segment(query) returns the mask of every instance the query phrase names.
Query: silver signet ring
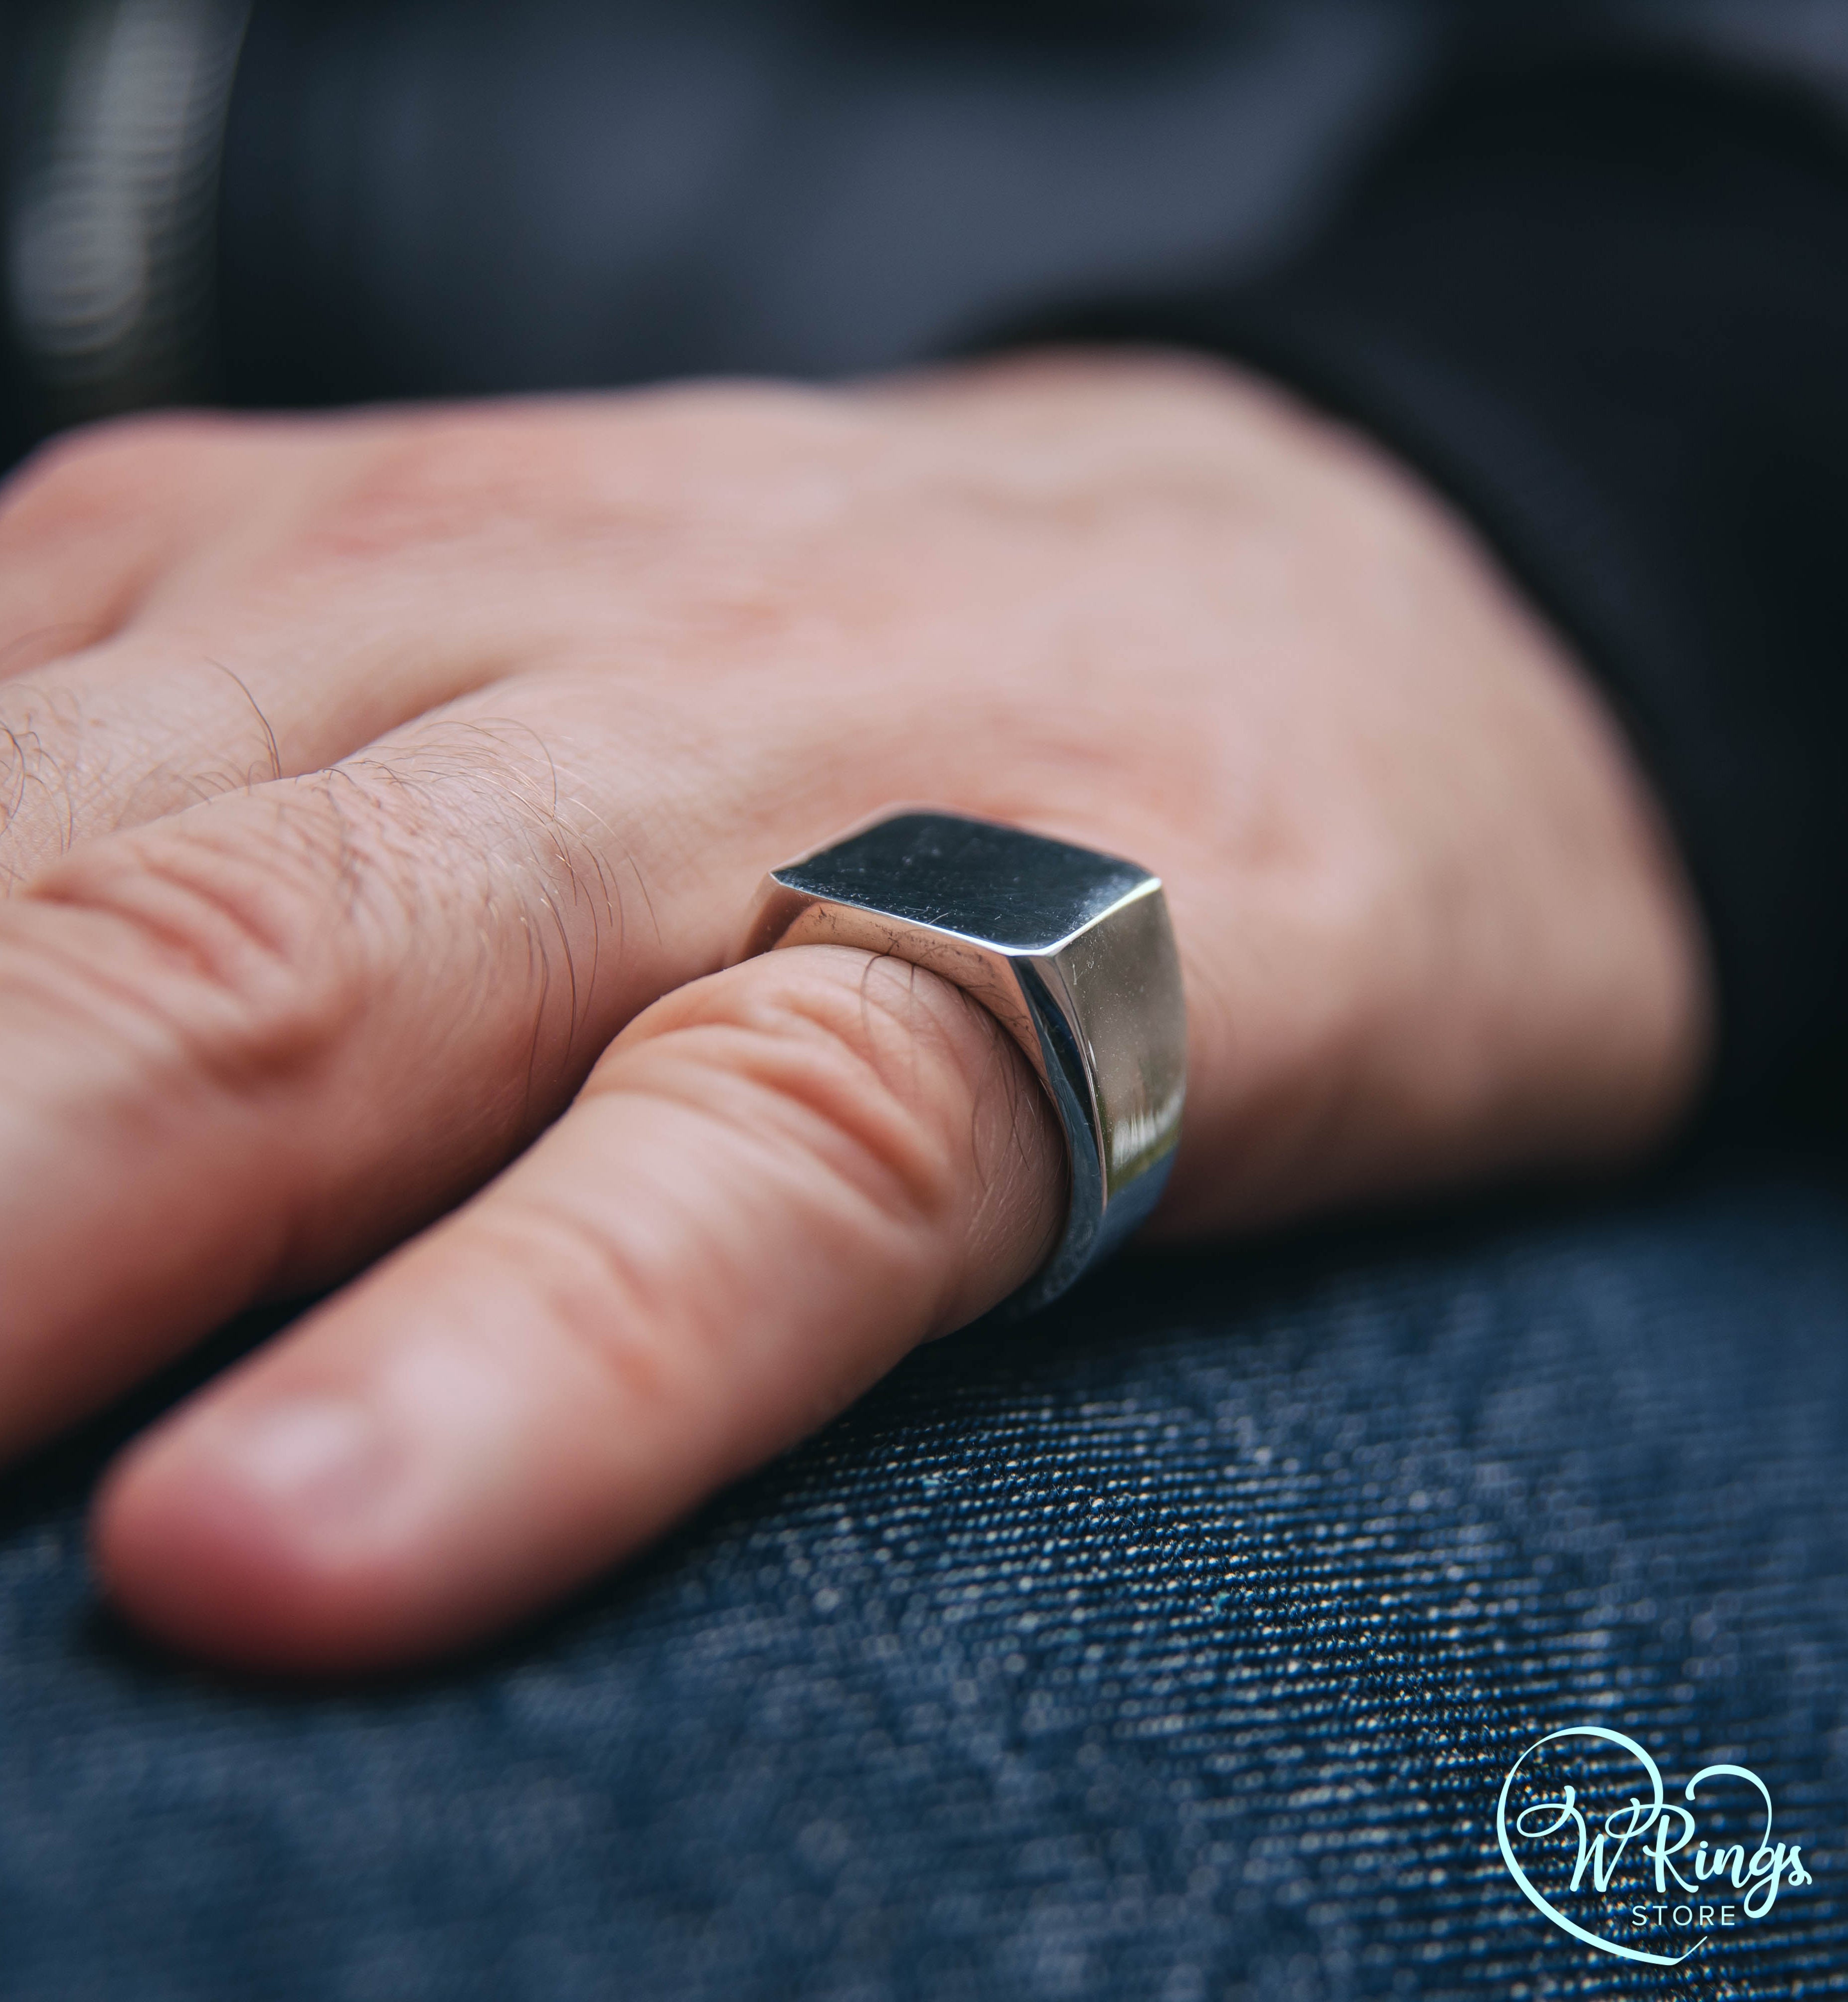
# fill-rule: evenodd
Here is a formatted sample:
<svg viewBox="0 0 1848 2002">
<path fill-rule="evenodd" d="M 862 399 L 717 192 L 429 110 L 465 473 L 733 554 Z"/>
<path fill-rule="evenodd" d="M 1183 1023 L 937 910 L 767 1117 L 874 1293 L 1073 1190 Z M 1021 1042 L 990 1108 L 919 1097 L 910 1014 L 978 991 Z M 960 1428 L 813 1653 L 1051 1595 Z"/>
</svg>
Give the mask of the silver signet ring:
<svg viewBox="0 0 1848 2002">
<path fill-rule="evenodd" d="M 1152 1211 L 1167 1178 L 1179 1135 L 1186 1080 L 1186 1020 L 1178 958 L 1160 880 L 1134 863 L 1006 825 L 937 811 L 908 807 L 891 811 L 842 839 L 770 872 L 758 895 L 741 958 L 797 944 L 839 943 L 895 957 L 926 968 L 962 988 L 999 1020 L 1024 1052 L 1053 1102 L 1068 1145 L 1070 1198 L 1065 1230 L 1048 1264 L 1004 1306 L 1016 1316 L 1045 1306 L 1122 1243 Z"/>
</svg>

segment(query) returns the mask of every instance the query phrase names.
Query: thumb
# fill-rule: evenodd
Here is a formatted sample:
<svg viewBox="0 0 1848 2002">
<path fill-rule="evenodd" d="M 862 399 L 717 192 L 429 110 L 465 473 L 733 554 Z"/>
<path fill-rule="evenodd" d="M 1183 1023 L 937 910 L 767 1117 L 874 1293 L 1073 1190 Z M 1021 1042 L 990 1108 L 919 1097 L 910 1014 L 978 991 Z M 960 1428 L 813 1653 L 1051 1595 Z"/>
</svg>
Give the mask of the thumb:
<svg viewBox="0 0 1848 2002">
<path fill-rule="evenodd" d="M 1006 1031 L 959 989 L 910 964 L 842 947 L 810 946 L 772 953 L 678 989 L 643 1013 L 611 1047 L 566 1117 L 496 1184 L 141 1439 L 113 1472 L 98 1507 L 97 1551 L 109 1589 L 137 1620 L 187 1649 L 262 1667 L 350 1671 L 452 1646 L 540 1604 L 645 1542 L 717 1487 L 814 1429 L 922 1340 L 972 1319 L 1028 1278 L 1052 1250 L 1064 1213 L 1063 1140 L 1037 1080 Z"/>
</svg>

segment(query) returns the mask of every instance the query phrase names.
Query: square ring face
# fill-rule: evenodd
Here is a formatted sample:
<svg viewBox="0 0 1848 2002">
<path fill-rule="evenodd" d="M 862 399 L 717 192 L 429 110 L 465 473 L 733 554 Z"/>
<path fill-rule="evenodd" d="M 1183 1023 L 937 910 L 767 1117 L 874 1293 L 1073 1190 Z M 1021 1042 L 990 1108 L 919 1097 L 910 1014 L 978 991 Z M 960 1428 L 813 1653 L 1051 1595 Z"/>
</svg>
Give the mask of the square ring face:
<svg viewBox="0 0 1848 2002">
<path fill-rule="evenodd" d="M 1039 957 L 1051 954 L 1153 878 L 1135 864 L 1012 828 L 952 815 L 922 811 L 898 813 L 773 874 L 776 883 L 803 895 L 879 912 L 901 922 L 966 938 L 1010 956 Z"/>
</svg>

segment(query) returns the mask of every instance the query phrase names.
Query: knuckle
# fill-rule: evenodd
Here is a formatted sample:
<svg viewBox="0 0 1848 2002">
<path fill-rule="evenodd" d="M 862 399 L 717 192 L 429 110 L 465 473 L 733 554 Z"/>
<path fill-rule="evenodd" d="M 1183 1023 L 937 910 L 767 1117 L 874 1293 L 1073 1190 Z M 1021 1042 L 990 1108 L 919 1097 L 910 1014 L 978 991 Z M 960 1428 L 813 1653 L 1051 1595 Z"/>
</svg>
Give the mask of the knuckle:
<svg viewBox="0 0 1848 2002">
<path fill-rule="evenodd" d="M 826 432 L 817 414 L 828 406 L 820 392 L 752 384 L 683 386 L 622 396 L 588 410 L 581 404 L 494 406 L 393 419 L 355 432 L 364 442 L 303 532 L 295 553 L 303 562 L 403 558 L 415 552 L 479 547 L 556 549 L 590 541 L 647 551 L 654 536 L 750 512 L 750 503 L 789 470 L 789 452 Z"/>
<path fill-rule="evenodd" d="M 4 897 L 46 861 L 68 847 L 91 800 L 107 786 L 108 759 L 96 752 L 97 734 L 85 729 L 82 703 L 65 690 L 39 689 L 18 682 L 0 689 L 0 897 Z"/>
<path fill-rule="evenodd" d="M 814 1165 L 894 1221 L 943 1225 L 966 1202 L 980 1101 L 985 1094 L 1018 1088 L 999 1026 L 957 989 L 908 963 L 839 948 L 814 947 L 770 955 L 658 1003 L 612 1052 L 612 1078 L 634 1075 L 625 1059 L 636 1039 L 647 1039 L 659 1065 L 690 1064 L 689 1090 L 707 1091 L 733 1125 L 801 1153 Z"/>
<path fill-rule="evenodd" d="M 676 441 L 707 445 L 734 459 L 750 457 L 758 448 L 799 447 L 837 434 L 845 407 L 837 395 L 800 384 L 741 381 L 702 382 L 673 385 L 633 399 L 626 413 L 633 429 L 665 431 Z"/>
<path fill-rule="evenodd" d="M 968 1171 L 973 1098 L 993 1080 L 992 1044 L 961 992 L 909 966 L 858 953 L 807 949 L 833 963 L 787 969 L 754 961 L 742 982 L 723 975 L 667 997 L 615 1045 L 584 1092 L 674 1109 L 670 1128 L 692 1151 L 675 1156 L 648 1191 L 612 1205 L 565 1182 L 503 1189 L 479 1216 L 542 1302 L 541 1326 L 586 1360 L 593 1379 L 623 1404 L 660 1404 L 717 1383 L 735 1364 L 737 1316 L 763 1287 L 765 1245 L 849 1244 L 911 1275 L 907 1303 L 933 1324 L 956 1278 L 954 1257 L 982 1193 Z"/>
<path fill-rule="evenodd" d="M 621 1398 L 654 1401 L 722 1377 L 736 1362 L 737 1324 L 762 1299 L 767 1271 L 795 1275 L 824 1258 L 830 1285 L 875 1284 L 916 1332 L 954 1324 L 984 1303 L 969 1292 L 968 1257 L 978 1246 L 1021 1237 L 1023 1277 L 1044 1249 L 1036 1202 L 1058 1184 L 1058 1142 L 1030 1071 L 1003 1030 L 957 988 L 907 964 L 843 948 L 811 947 L 769 955 L 676 992 L 632 1024 L 586 1084 L 584 1098 L 608 1095 L 621 1134 L 641 1107 L 658 1170 L 616 1204 L 586 1193 L 581 1177 L 557 1177 L 506 1212 L 546 1302 L 546 1321 Z M 997 1212 L 991 1198 L 1003 1170 L 1020 1171 Z"/>
<path fill-rule="evenodd" d="M 341 866 L 333 832 L 299 812 L 228 818 L 203 812 L 188 823 L 147 830 L 79 849 L 7 905 L 9 984 L 30 983 L 66 1013 L 136 1052 L 152 1079 L 207 1080 L 239 1094 L 303 1078 L 320 1064 L 363 1003 L 363 971 L 350 927 L 330 921 L 330 891 Z"/>
<path fill-rule="evenodd" d="M 749 1047 L 754 1076 L 802 1115 L 862 1188 L 892 1207 L 924 1217 L 937 1217 L 952 1208 L 960 1185 L 953 1119 L 959 1099 L 966 1117 L 975 1087 L 950 1018 L 961 996 L 939 996 L 936 980 L 898 961 L 875 959 L 856 982 L 798 978 L 768 999 L 759 1034 Z"/>
<path fill-rule="evenodd" d="M 198 413 L 161 414 L 117 420 L 68 433 L 41 446 L 12 474 L 0 492 L 0 532 L 10 538 L 46 539 L 113 526 L 155 505 L 170 504 L 176 486 L 190 487 L 236 428 L 235 420 Z"/>
<path fill-rule="evenodd" d="M 303 531 L 300 556 L 342 561 L 396 556 L 426 546 L 478 541 L 484 534 L 557 525 L 563 495 L 571 490 L 570 434 L 540 417 L 515 424 L 505 412 L 490 410 L 462 414 L 447 413 L 391 421 L 357 455 L 350 473 L 330 492 L 318 518 Z"/>
</svg>

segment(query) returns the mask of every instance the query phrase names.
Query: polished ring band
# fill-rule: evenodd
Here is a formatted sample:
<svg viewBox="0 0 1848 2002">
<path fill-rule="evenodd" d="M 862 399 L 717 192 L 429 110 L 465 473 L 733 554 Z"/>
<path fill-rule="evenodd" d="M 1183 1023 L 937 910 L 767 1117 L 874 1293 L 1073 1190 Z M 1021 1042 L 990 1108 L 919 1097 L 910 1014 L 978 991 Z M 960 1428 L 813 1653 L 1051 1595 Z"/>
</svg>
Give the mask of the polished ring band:
<svg viewBox="0 0 1848 2002">
<path fill-rule="evenodd" d="M 933 810 L 893 810 L 839 840 L 771 872 L 758 895 L 741 957 L 797 944 L 840 943 L 894 956 L 932 971 L 966 990 L 999 1020 L 1024 1052 L 1054 1104 L 1068 1145 L 1070 1196 L 1066 1223 L 1050 1261 L 1004 1306 L 1016 1316 L 1045 1306 L 1124 1241 L 1151 1212 L 1166 1181 L 1178 1139 L 1186 1079 L 1186 1020 L 1178 961 L 1160 880 L 1134 863 L 999 824 Z"/>
</svg>

